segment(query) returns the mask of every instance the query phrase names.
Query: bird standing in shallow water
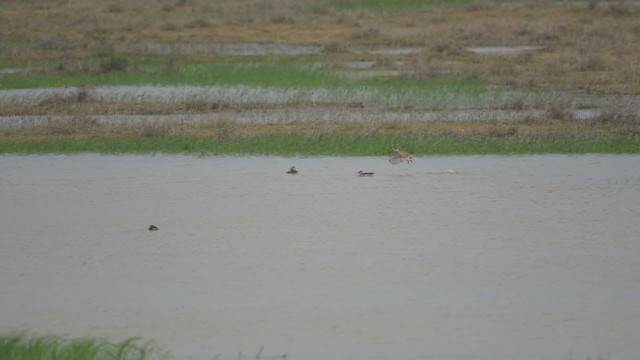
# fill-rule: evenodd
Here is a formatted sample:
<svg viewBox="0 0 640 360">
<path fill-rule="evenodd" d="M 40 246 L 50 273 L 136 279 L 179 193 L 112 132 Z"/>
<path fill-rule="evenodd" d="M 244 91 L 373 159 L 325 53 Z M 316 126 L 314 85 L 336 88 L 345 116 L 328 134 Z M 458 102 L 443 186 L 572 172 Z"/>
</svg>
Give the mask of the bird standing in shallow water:
<svg viewBox="0 0 640 360">
<path fill-rule="evenodd" d="M 298 174 L 298 170 L 294 167 L 296 166 L 291 166 L 289 170 L 289 171 L 285 172 L 288 174 Z"/>
<path fill-rule="evenodd" d="M 362 170 L 361 170 L 357 172 L 357 175 L 361 177 L 369 177 L 374 175 L 374 173 L 372 172 L 365 172 Z"/>
<path fill-rule="evenodd" d="M 390 163 L 395 165 L 403 162 L 410 163 L 414 161 L 414 156 L 411 154 L 407 152 L 400 150 L 394 147 L 391 151 L 391 156 L 389 160 Z"/>
</svg>

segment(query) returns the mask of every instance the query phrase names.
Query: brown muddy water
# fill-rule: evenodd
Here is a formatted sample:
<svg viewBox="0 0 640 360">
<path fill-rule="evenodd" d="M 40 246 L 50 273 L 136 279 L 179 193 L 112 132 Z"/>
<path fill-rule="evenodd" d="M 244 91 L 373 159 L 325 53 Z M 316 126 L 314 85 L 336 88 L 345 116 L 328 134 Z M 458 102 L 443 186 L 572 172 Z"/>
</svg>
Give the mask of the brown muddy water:
<svg viewBox="0 0 640 360">
<path fill-rule="evenodd" d="M 640 281 L 640 156 L 584 155 L 420 157 L 412 164 L 392 165 L 381 157 L 299 158 L 263 157 L 113 156 L 88 155 L 0 155 L 0 332 L 27 330 L 73 336 L 146 337 L 181 359 L 270 359 L 285 356 L 292 359 L 637 359 L 640 349 Z M 376 172 L 374 177 L 356 177 L 358 169 Z M 296 175 L 284 174 L 294 164 L 300 172 Z M 146 230 L 151 223 L 159 227 L 159 232 Z"/>
</svg>

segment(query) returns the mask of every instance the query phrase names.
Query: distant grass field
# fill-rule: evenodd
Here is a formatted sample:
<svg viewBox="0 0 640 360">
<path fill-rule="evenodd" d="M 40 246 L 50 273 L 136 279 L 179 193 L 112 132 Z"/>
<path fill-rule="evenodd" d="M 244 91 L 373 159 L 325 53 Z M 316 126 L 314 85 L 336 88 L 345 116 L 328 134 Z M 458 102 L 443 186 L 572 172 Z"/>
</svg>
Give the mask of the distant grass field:
<svg viewBox="0 0 640 360">
<path fill-rule="evenodd" d="M 158 359 L 164 356 L 148 345 L 143 343 L 137 339 L 131 339 L 116 343 L 101 339 L 87 338 L 67 339 L 56 336 L 30 336 L 22 334 L 0 336 L 0 359 L 5 360 L 137 360 Z"/>
<path fill-rule="evenodd" d="M 371 76 L 377 81 L 415 82 L 446 81 L 455 83 L 472 79 L 483 85 L 605 94 L 640 94 L 640 72 L 636 66 L 640 58 L 640 8 L 631 1 L 481 0 L 353 0 L 282 0 L 275 2 L 220 0 L 213 3 L 205 0 L 124 1 L 114 0 L 104 3 L 93 0 L 64 1 L 60 0 L 7 0 L 0 3 L 1 68 L 21 68 L 29 73 L 0 74 L 0 89 L 80 85 L 147 84 L 242 84 L 261 86 L 360 86 L 350 75 L 362 73 L 356 69 L 331 70 L 309 66 L 319 62 L 373 61 L 380 74 Z M 190 52 L 171 45 L 211 45 L 231 43 L 311 45 L 322 48 L 321 53 L 300 55 L 251 57 L 256 61 L 240 60 L 236 57 L 212 52 Z M 502 56 L 471 54 L 463 49 L 468 46 L 513 46 L 537 45 L 543 50 L 528 53 Z M 419 47 L 420 53 L 368 53 L 367 49 Z M 160 62 L 148 61 L 148 55 L 163 58 Z M 162 45 L 163 51 L 153 50 L 150 44 Z M 383 74 L 387 70 L 400 71 L 394 75 Z"/>
</svg>

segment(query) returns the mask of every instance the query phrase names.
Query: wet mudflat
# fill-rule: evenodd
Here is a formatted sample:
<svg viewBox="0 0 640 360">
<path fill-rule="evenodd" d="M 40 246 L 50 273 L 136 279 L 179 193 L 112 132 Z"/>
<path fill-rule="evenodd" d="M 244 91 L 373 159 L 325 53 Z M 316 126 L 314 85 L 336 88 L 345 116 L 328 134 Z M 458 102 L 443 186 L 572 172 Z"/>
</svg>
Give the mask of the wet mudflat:
<svg viewBox="0 0 640 360">
<path fill-rule="evenodd" d="M 640 349 L 636 336 L 640 331 L 640 289 L 636 276 L 640 271 L 640 156 L 583 155 L 424 157 L 409 165 L 390 165 L 385 158 L 323 158 L 49 155 L 27 156 L 4 155 L 0 157 L 0 315 L 4 330 L 29 330 L 75 336 L 141 336 L 153 340 L 180 358 L 217 359 L 255 358 L 263 345 L 260 358 L 321 359 L 583 359 L 589 358 L 635 359 Z M 355 174 L 359 169 L 376 172 L 373 177 L 359 178 Z M 292 164 L 300 171 L 296 176 L 285 173 Z M 158 232 L 146 230 L 151 223 L 159 227 Z"/>
</svg>

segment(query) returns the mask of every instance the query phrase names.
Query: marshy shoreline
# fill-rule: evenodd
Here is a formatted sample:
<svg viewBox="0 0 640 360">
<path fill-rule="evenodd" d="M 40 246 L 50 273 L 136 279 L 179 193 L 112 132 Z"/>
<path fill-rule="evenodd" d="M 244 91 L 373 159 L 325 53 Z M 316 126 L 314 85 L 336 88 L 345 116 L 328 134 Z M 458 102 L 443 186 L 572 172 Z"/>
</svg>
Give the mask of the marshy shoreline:
<svg viewBox="0 0 640 360">
<path fill-rule="evenodd" d="M 321 155 L 382 155 L 395 145 L 419 154 L 518 153 L 638 153 L 640 146 L 640 54 L 639 7 L 633 2 L 577 1 L 573 2 L 535 1 L 512 2 L 464 0 L 452 2 L 421 0 L 405 2 L 369 1 L 282 0 L 276 4 L 239 4 L 233 1 L 218 2 L 215 8 L 203 0 L 130 3 L 120 0 L 101 5 L 90 1 L 52 2 L 8 0 L 4 5 L 0 32 L 4 37 L 0 47 L 6 56 L 0 59 L 0 153 L 78 152 Z"/>
<path fill-rule="evenodd" d="M 391 94 L 379 89 L 275 89 L 255 87 L 94 87 L 82 86 L 63 88 L 0 91 L 0 100 L 4 105 L 0 113 L 0 153 L 62 153 L 85 152 L 118 153 L 191 153 L 204 154 L 339 155 L 377 156 L 386 154 L 392 147 L 401 147 L 418 155 L 448 154 L 599 153 L 640 153 L 640 114 L 637 109 L 640 98 L 633 96 L 574 96 L 567 94 L 543 94 L 516 92 L 474 95 L 436 92 Z"/>
<path fill-rule="evenodd" d="M 561 126 L 545 123 L 491 123 L 464 122 L 452 124 L 444 122 L 420 123 L 374 123 L 368 124 L 336 122 L 253 125 L 240 125 L 223 121 L 206 122 L 195 125 L 154 123 L 140 126 L 102 125 L 89 118 L 81 117 L 63 121 L 53 121 L 37 127 L 0 130 L 0 153 L 76 153 L 80 152 L 117 153 L 151 153 L 216 155 L 227 154 L 255 154 L 297 156 L 385 156 L 391 148 L 399 147 L 417 155 L 440 154 L 518 154 L 571 153 L 640 153 L 640 145 L 636 125 L 624 123 L 611 124 L 594 122 L 569 123 Z"/>
</svg>

